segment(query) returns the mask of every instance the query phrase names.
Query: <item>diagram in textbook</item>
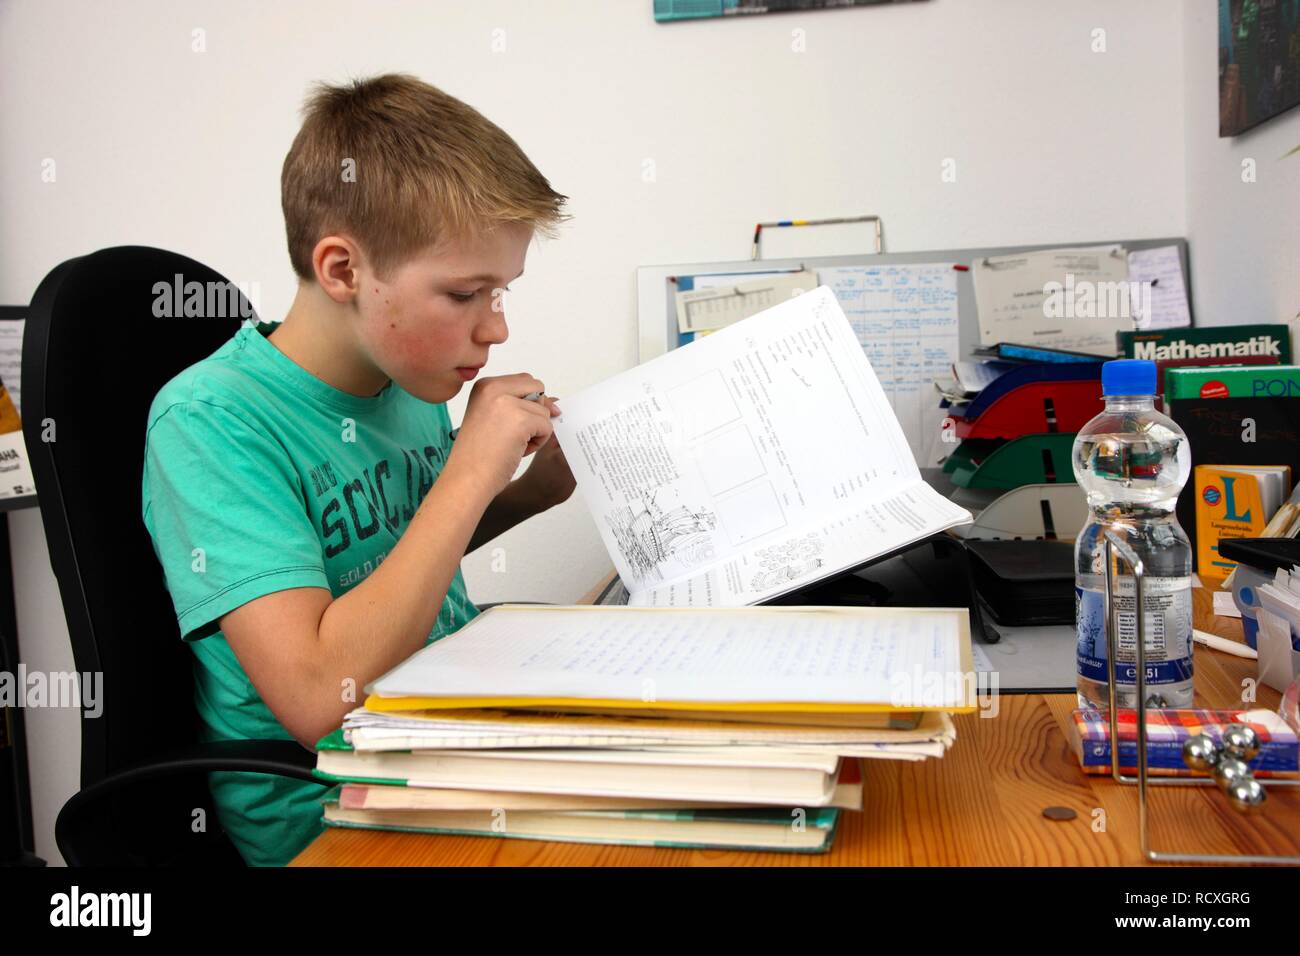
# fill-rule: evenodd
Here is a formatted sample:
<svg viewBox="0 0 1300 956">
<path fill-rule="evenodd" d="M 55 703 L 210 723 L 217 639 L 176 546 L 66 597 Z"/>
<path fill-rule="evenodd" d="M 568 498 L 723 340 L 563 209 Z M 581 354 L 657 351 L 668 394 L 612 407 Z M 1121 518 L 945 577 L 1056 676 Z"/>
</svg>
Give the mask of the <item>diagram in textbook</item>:
<svg viewBox="0 0 1300 956">
<path fill-rule="evenodd" d="M 654 493 L 650 493 L 635 504 L 626 505 L 606 514 L 606 518 L 624 559 L 636 574 L 637 581 L 648 578 L 663 580 L 662 565 L 673 557 L 691 567 L 714 557 L 712 533 L 717 523 L 715 513 L 707 510 L 692 510 L 683 504 L 666 510 L 657 503 Z"/>
<path fill-rule="evenodd" d="M 825 564 L 821 556 L 825 547 L 818 533 L 810 533 L 803 536 L 758 549 L 755 555 L 761 569 L 751 578 L 750 587 L 756 591 L 764 591 L 802 578 L 820 569 Z"/>
</svg>

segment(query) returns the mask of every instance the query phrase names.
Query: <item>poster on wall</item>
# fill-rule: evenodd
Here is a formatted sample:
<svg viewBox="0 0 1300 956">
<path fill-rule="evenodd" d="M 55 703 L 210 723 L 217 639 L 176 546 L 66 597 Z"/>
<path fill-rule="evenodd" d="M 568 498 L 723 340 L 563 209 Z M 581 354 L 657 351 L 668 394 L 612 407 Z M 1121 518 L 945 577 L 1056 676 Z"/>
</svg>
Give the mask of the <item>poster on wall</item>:
<svg viewBox="0 0 1300 956">
<path fill-rule="evenodd" d="M 918 0 L 654 0 L 653 9 L 656 22 L 719 17 L 734 15 L 757 14 L 849 7 L 872 6 L 894 3 L 918 2 Z"/>
<path fill-rule="evenodd" d="M 25 308 L 0 305 L 0 500 L 28 496 L 36 492 L 23 434 L 19 409 L 22 339 L 25 327 Z"/>
<path fill-rule="evenodd" d="M 0 499 L 19 497 L 35 494 L 36 490 L 19 417 L 8 392 L 0 382 Z"/>
<path fill-rule="evenodd" d="M 1219 0 L 1219 137 L 1230 137 L 1249 129 L 1295 106 L 1300 100 L 1300 0 Z"/>
</svg>

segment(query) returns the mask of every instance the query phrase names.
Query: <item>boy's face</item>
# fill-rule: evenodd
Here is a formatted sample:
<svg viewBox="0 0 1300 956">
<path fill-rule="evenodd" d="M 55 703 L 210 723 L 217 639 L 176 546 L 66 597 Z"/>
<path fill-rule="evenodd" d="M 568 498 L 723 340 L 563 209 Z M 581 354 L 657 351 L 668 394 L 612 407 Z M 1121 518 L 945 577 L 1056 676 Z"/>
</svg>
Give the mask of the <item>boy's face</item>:
<svg viewBox="0 0 1300 956">
<path fill-rule="evenodd" d="M 509 282 L 522 274 L 532 229 L 519 223 L 498 224 L 491 232 L 479 236 L 448 237 L 393 269 L 387 280 L 379 280 L 368 267 L 359 270 L 359 343 L 373 364 L 409 393 L 427 402 L 442 403 L 454 397 L 488 360 L 489 347 L 507 340 L 503 293 Z"/>
</svg>

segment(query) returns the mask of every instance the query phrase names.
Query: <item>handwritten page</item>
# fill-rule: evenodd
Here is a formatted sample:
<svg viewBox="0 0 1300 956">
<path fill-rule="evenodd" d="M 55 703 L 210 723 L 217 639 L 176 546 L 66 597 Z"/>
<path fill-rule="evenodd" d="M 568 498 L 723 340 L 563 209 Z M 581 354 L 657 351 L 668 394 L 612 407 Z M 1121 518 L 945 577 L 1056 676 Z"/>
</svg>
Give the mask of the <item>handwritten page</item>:
<svg viewBox="0 0 1300 956">
<path fill-rule="evenodd" d="M 554 426 L 575 477 L 633 605 L 735 606 L 759 603 L 971 519 L 968 513 L 935 493 L 922 480 L 904 434 L 854 332 L 830 289 L 823 286 L 564 399 Z"/>
<path fill-rule="evenodd" d="M 1059 249 L 978 259 L 971 265 L 982 346 L 1006 342 L 1047 347 L 1113 357 L 1117 350 L 1116 332 L 1134 329 L 1134 297 L 1130 296 L 1128 261 L 1119 245 Z"/>
<path fill-rule="evenodd" d="M 925 465 L 935 465 L 949 450 L 942 445 L 942 424 L 945 414 L 934 402 L 930 386 L 935 377 L 949 371 L 959 352 L 957 274 L 952 263 L 838 267 L 819 270 L 818 275 L 835 293 L 901 425 L 914 458 Z"/>
<path fill-rule="evenodd" d="M 1139 329 L 1156 329 L 1191 326 L 1191 317 L 1178 246 L 1168 246 L 1132 251 L 1128 254 L 1129 281 L 1143 284 L 1146 288 L 1143 301 L 1149 296 L 1149 314 L 1138 314 L 1135 325 Z"/>
<path fill-rule="evenodd" d="M 627 609 L 505 606 L 486 612 L 454 635 L 431 644 L 366 689 L 380 697 L 516 698 L 521 697 L 688 702 L 854 703 L 897 707 L 965 707 L 967 691 L 945 675 L 960 675 L 968 660 L 962 610 L 863 608 L 661 611 Z M 894 675 L 917 675 L 906 681 Z"/>
</svg>

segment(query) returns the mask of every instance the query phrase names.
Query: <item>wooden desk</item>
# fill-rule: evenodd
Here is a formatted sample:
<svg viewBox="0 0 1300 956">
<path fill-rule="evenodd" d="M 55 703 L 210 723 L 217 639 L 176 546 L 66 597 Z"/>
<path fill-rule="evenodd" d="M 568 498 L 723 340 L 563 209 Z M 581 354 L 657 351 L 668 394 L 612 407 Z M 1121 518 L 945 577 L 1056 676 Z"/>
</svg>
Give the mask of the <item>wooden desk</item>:
<svg viewBox="0 0 1300 956">
<path fill-rule="evenodd" d="M 1069 743 L 1068 724 L 1075 702 L 1072 695 L 1002 695 L 996 717 L 957 716 L 957 742 L 944 758 L 920 762 L 866 761 L 864 811 L 842 813 L 832 852 L 819 855 L 587 845 L 490 838 L 423 835 L 330 828 L 293 861 L 293 866 L 658 866 L 1139 865 L 1136 787 L 1082 774 Z M 1246 818 L 1231 809 L 1216 788 L 1171 788 L 1151 791 L 1151 840 L 1154 849 L 1172 852 L 1300 854 L 1300 794 L 1273 788 L 1265 813 Z M 1241 700 L 1242 679 L 1253 676 L 1255 662 L 1196 646 L 1195 665 L 1198 706 L 1231 706 Z M 1195 590 L 1194 616 L 1197 628 L 1241 641 L 1241 621 L 1213 615 L 1211 591 Z M 1069 806 L 1078 816 L 1060 823 L 1041 816 L 1047 806 Z M 1256 706 L 1276 710 L 1281 695 L 1261 685 Z"/>
</svg>

